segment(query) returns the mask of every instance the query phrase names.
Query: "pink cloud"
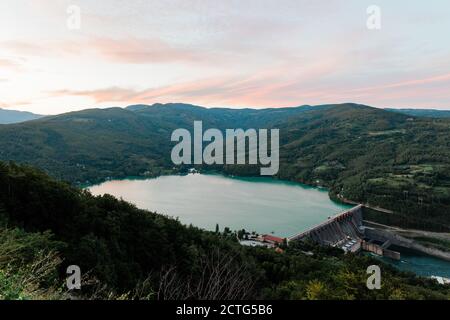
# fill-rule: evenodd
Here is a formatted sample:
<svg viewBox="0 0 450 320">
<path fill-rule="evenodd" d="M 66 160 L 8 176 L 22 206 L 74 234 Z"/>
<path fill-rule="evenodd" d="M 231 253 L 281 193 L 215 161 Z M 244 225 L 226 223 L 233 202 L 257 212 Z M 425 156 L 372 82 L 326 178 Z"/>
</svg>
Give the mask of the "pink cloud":
<svg viewBox="0 0 450 320">
<path fill-rule="evenodd" d="M 97 103 L 138 103 L 169 102 L 179 101 L 205 105 L 265 107 L 274 106 L 290 106 L 304 104 L 335 103 L 349 101 L 387 106 L 397 105 L 406 98 L 416 100 L 423 108 L 435 105 L 437 101 L 448 100 L 450 97 L 447 88 L 444 84 L 450 79 L 450 75 L 444 75 L 434 76 L 422 79 L 410 80 L 373 87 L 350 89 L 346 86 L 332 85 L 327 86 L 321 83 L 321 79 L 334 69 L 333 64 L 323 67 L 313 67 L 301 77 L 285 78 L 279 76 L 287 72 L 288 65 L 245 77 L 218 77 L 173 84 L 156 88 L 149 88 L 141 90 L 126 88 L 113 87 L 94 90 L 63 90 L 52 92 L 51 95 L 58 96 L 81 96 L 91 98 Z M 426 86 L 433 83 L 432 87 Z"/>
<path fill-rule="evenodd" d="M 137 98 L 138 92 L 134 90 L 116 87 L 110 87 L 112 88 L 107 88 L 95 90 L 59 90 L 50 92 L 50 96 L 54 96 L 58 97 L 63 96 L 79 96 L 92 98 L 96 103 L 111 102 L 115 101 L 120 102 L 132 101 Z"/>
<path fill-rule="evenodd" d="M 289 94 L 286 94 L 286 83 L 274 82 L 269 78 L 261 79 L 250 78 L 246 79 L 241 79 L 226 77 L 221 78 L 212 78 L 169 85 L 157 88 L 151 88 L 140 90 L 113 87 L 94 90 L 62 90 L 49 93 L 52 96 L 81 96 L 91 98 L 97 103 L 121 103 L 125 104 L 140 103 L 165 102 L 181 101 L 205 105 L 225 105 L 262 107 L 271 106 L 289 106 L 298 104 L 305 99 L 313 99 L 324 95 L 324 92 L 319 90 L 302 90 L 290 88 Z"/>
<path fill-rule="evenodd" d="M 8 59 L 2 58 L 0 58 L 0 68 L 8 68 L 16 70 L 20 69 L 21 65 L 21 64 L 16 61 Z"/>
<path fill-rule="evenodd" d="M 25 55 L 41 55 L 49 51 L 43 46 L 42 45 L 38 45 L 32 42 L 12 40 L 8 40 L 10 41 L 1 41 L 0 46 L 3 50 L 7 50 L 18 54 Z"/>
<path fill-rule="evenodd" d="M 158 39 L 142 39 L 132 38 L 124 39 L 102 38 L 98 37 L 88 41 L 88 46 L 96 51 L 103 56 L 117 62 L 138 64 L 143 63 L 175 62 L 178 61 L 200 61 L 199 55 L 185 48 L 182 48 L 171 46 L 165 42 Z"/>
<path fill-rule="evenodd" d="M 15 101 L 7 102 L 0 101 L 0 108 L 8 109 L 9 108 L 15 108 L 23 106 L 31 105 L 31 102 L 29 101 Z"/>
<path fill-rule="evenodd" d="M 0 42 L 0 49 L 10 52 L 18 56 L 34 56 L 61 57 L 61 58 L 86 54 L 92 56 L 92 59 L 97 59 L 96 55 L 111 62 L 133 64 L 162 63 L 180 62 L 193 63 L 211 63 L 202 50 L 194 50 L 188 47 L 175 46 L 156 38 L 134 38 L 118 39 L 107 37 L 83 37 L 78 39 L 54 41 L 44 41 L 39 45 L 32 42 L 11 40 Z"/>
<path fill-rule="evenodd" d="M 409 80 L 377 86 L 362 88 L 352 90 L 349 92 L 371 91 L 375 90 L 388 89 L 404 87 L 416 86 L 428 84 L 432 83 L 436 83 L 448 81 L 450 80 L 450 72 L 449 74 L 445 74 L 436 76 L 433 76 L 421 79 L 417 79 Z"/>
</svg>

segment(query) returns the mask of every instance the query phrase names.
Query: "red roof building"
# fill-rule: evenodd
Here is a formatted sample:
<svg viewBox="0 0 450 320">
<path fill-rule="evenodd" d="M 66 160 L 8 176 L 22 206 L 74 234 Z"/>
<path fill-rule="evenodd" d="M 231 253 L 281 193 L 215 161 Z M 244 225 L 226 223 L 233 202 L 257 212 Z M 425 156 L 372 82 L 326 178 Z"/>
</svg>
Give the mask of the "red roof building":
<svg viewBox="0 0 450 320">
<path fill-rule="evenodd" d="M 284 239 L 282 238 L 270 235 L 262 235 L 263 241 L 275 244 L 282 244 L 284 241 Z"/>
</svg>

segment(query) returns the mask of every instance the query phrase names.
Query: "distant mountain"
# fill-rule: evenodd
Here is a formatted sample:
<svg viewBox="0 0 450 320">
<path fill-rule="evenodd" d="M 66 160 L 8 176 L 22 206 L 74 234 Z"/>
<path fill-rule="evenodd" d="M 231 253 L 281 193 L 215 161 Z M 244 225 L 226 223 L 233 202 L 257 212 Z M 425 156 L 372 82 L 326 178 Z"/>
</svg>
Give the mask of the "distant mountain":
<svg viewBox="0 0 450 320">
<path fill-rule="evenodd" d="M 38 119 L 44 117 L 43 115 L 40 115 L 29 112 L 11 110 L 1 109 L 0 107 L 0 124 L 8 124 L 24 122 L 26 121 Z"/>
<path fill-rule="evenodd" d="M 191 129 L 195 120 L 203 120 L 203 128 L 280 128 L 280 168 L 278 178 L 328 187 L 333 198 L 346 199 L 392 210 L 398 214 L 389 217 L 405 226 L 426 229 L 450 231 L 450 119 L 432 119 L 417 117 L 356 104 L 329 105 L 266 109 L 236 109 L 206 108 L 184 104 L 156 104 L 151 106 L 141 105 L 125 108 L 93 109 L 47 117 L 29 122 L 0 126 L 0 160 L 11 160 L 36 166 L 45 170 L 54 177 L 74 183 L 94 182 L 112 177 L 141 176 L 155 176 L 166 173 L 186 172 L 189 167 L 175 167 L 170 160 L 171 149 L 175 144 L 169 139 L 173 130 L 179 128 Z M 224 165 L 214 167 L 215 170 L 234 175 L 259 175 L 259 167 Z"/>
<path fill-rule="evenodd" d="M 394 112 L 401 113 L 412 116 L 418 117 L 439 118 L 450 118 L 450 110 L 425 109 L 395 109 L 390 108 L 386 109 L 386 110 Z"/>
</svg>

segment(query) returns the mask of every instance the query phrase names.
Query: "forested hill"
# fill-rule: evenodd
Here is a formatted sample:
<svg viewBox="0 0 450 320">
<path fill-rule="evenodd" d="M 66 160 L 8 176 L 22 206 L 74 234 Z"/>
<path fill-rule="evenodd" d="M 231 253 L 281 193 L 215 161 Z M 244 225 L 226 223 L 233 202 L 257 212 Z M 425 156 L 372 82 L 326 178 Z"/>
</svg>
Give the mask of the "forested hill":
<svg viewBox="0 0 450 320">
<path fill-rule="evenodd" d="M 450 118 L 450 110 L 425 109 L 385 109 L 394 112 L 402 113 L 408 115 L 418 117 L 440 118 Z"/>
<path fill-rule="evenodd" d="M 450 229 L 450 119 L 432 119 L 412 116 L 356 104 L 329 105 L 257 110 L 249 109 L 210 109 L 182 104 L 156 105 L 151 106 L 137 105 L 126 108 L 94 109 L 48 117 L 25 123 L 0 126 L 0 159 L 27 163 L 43 169 L 54 177 L 76 183 L 92 182 L 107 178 L 142 175 L 152 176 L 174 171 L 170 158 L 170 152 L 173 145 L 170 141 L 171 132 L 177 128 L 192 128 L 194 120 L 202 120 L 204 128 L 280 128 L 280 178 L 327 186 L 332 196 L 370 204 L 395 211 L 397 219 L 405 226 L 443 231 Z M 225 172 L 242 175 L 260 173 L 255 168 L 243 166 L 214 167 Z"/>
</svg>

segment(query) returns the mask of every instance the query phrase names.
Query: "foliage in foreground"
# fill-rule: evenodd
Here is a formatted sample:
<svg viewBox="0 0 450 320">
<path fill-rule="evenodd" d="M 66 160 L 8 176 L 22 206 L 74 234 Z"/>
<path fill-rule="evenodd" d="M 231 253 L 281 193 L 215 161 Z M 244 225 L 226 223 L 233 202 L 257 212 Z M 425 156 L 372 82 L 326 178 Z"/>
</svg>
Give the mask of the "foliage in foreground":
<svg viewBox="0 0 450 320">
<path fill-rule="evenodd" d="M 61 264 L 61 260 L 56 251 L 61 245 L 51 239 L 50 233 L 28 233 L 18 229 L 8 229 L 3 226 L 0 229 L 0 299 L 10 300 L 41 299 L 59 299 L 64 298 L 63 288 L 58 287 L 59 279 L 57 267 Z"/>
</svg>

